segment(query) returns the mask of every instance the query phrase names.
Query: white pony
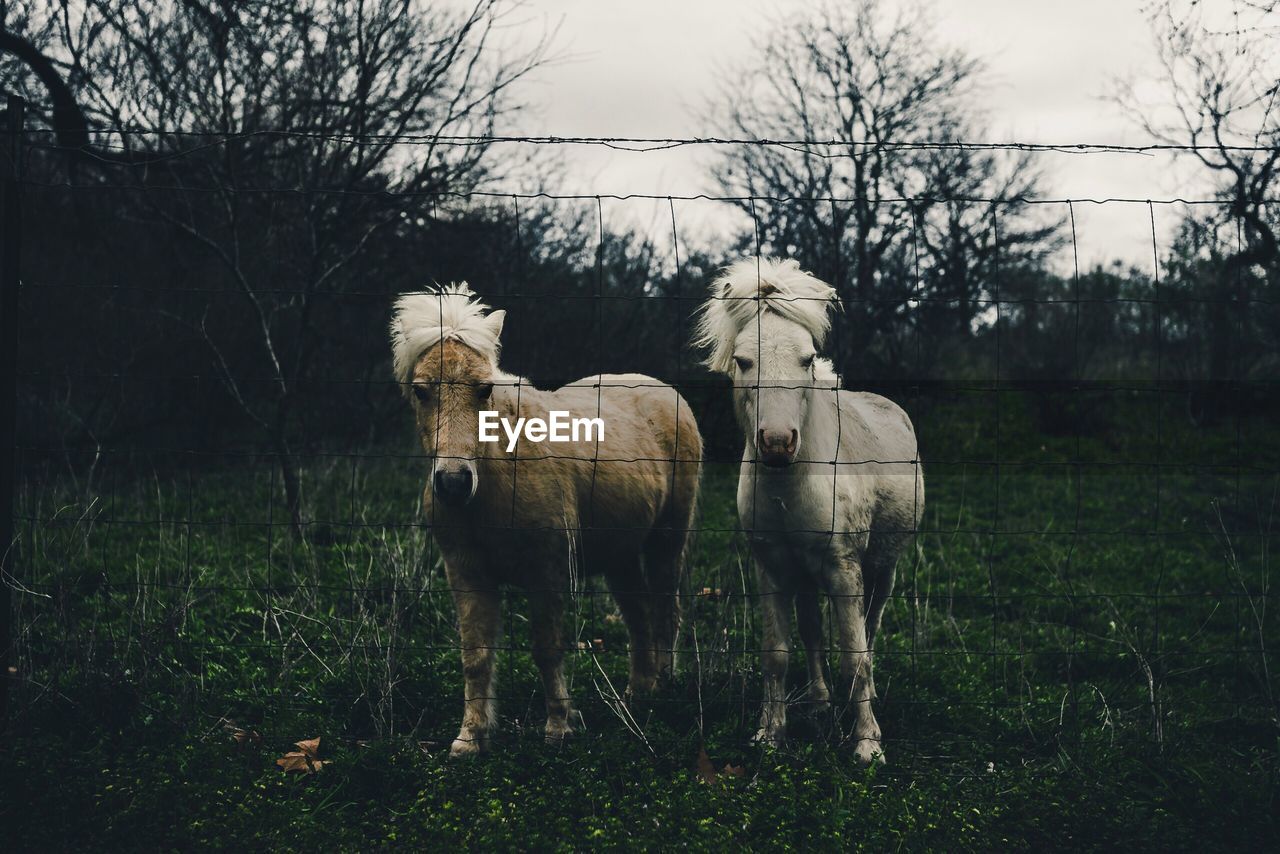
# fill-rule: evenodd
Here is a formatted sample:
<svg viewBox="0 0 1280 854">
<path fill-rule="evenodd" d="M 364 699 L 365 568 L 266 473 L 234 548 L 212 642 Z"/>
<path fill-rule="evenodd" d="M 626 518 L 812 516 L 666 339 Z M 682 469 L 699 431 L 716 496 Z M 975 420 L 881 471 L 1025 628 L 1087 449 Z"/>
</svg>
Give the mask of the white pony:
<svg viewBox="0 0 1280 854">
<path fill-rule="evenodd" d="M 841 671 L 855 716 L 856 753 L 861 761 L 883 760 L 880 729 L 873 713 L 872 651 L 882 612 L 893 587 L 897 559 L 920 522 L 924 503 L 923 479 L 912 422 L 896 404 L 875 394 L 841 390 L 831 363 L 817 355 L 830 329 L 830 313 L 838 304 L 835 290 L 800 269 L 797 261 L 750 258 L 731 265 L 715 280 L 699 321 L 696 343 L 709 351 L 708 367 L 733 378 L 735 412 L 746 437 L 737 495 L 740 518 L 748 534 L 756 567 L 762 613 L 763 702 L 757 743 L 776 745 L 785 739 L 787 669 L 794 601 L 809 671 L 808 699 L 817 709 L 829 708 L 831 695 L 824 675 L 820 594 L 827 594 L 838 627 Z"/>
</svg>

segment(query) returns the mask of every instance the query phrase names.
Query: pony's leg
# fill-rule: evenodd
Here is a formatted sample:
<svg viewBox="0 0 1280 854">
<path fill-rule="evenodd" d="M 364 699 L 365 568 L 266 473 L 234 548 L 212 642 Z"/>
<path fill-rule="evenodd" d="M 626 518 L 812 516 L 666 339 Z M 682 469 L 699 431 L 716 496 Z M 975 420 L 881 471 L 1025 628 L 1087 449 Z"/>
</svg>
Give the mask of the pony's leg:
<svg viewBox="0 0 1280 854">
<path fill-rule="evenodd" d="M 762 703 L 760 727 L 753 739 L 755 743 L 778 746 L 785 739 L 786 725 L 786 674 L 789 658 L 793 593 L 777 584 L 757 559 L 756 566 L 762 617 Z"/>
<path fill-rule="evenodd" d="M 487 747 L 489 733 L 496 723 L 495 670 L 495 652 L 501 629 L 500 596 L 496 589 L 474 589 L 462 586 L 468 583 L 449 574 L 459 618 L 464 684 L 464 712 L 460 732 L 451 747 L 451 756 L 457 757 L 477 754 Z"/>
<path fill-rule="evenodd" d="M 895 578 L 895 569 L 894 562 L 890 561 L 886 569 L 882 567 L 876 574 L 866 595 L 866 623 L 867 645 L 870 654 L 874 657 L 875 642 L 884 609 L 893 590 Z M 867 674 L 870 696 L 876 697 L 872 668 L 868 666 Z"/>
<path fill-rule="evenodd" d="M 900 554 L 910 538 L 906 536 L 877 533 L 873 533 L 863 562 L 866 585 L 866 630 L 868 647 L 874 657 L 875 643 L 884 609 L 893 591 L 896 578 L 896 566 Z M 877 697 L 874 682 L 869 671 L 871 697 Z"/>
<path fill-rule="evenodd" d="M 675 671 L 676 648 L 681 618 L 680 586 L 685 536 L 683 532 L 658 531 L 645 549 L 645 567 L 648 588 L 651 594 L 649 602 L 649 614 L 655 652 L 655 670 L 659 677 L 669 676 Z"/>
<path fill-rule="evenodd" d="M 638 560 L 625 572 L 614 571 L 607 576 L 609 586 L 628 630 L 630 645 L 630 668 L 627 692 L 630 696 L 644 695 L 652 692 L 656 684 L 657 671 L 654 641 L 649 603 L 650 597 Z"/>
<path fill-rule="evenodd" d="M 532 655 L 542 677 L 547 714 L 545 729 L 546 742 L 559 745 L 571 731 L 569 720 L 571 704 L 564 676 L 563 663 L 565 653 L 563 631 L 563 621 L 565 597 L 559 593 L 543 591 L 531 594 L 531 617 L 533 642 Z"/>
<path fill-rule="evenodd" d="M 808 700 L 814 710 L 821 711 L 829 707 L 830 695 L 823 668 L 822 623 L 818 591 L 815 588 L 798 592 L 796 603 L 798 626 L 801 639 L 805 648 L 809 679 Z"/>
<path fill-rule="evenodd" d="M 871 655 L 867 640 L 864 595 L 861 567 L 856 561 L 847 561 L 828 578 L 833 610 L 836 615 L 841 647 L 840 664 L 842 677 L 849 686 L 848 702 L 855 714 L 854 734 L 856 755 L 865 764 L 877 757 L 883 762 L 884 758 L 881 743 L 881 731 L 873 712 L 871 703 L 872 669 Z"/>
</svg>

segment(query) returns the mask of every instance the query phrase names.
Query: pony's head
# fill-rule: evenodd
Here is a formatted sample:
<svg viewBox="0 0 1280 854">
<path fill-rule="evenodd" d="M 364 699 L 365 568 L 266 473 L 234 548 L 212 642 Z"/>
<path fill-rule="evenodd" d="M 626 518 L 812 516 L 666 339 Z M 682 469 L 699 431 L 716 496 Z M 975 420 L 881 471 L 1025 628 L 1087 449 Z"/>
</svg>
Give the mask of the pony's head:
<svg viewBox="0 0 1280 854">
<path fill-rule="evenodd" d="M 734 379 L 736 413 L 749 441 L 754 443 L 757 459 L 771 467 L 787 466 L 794 461 L 801 445 L 810 396 L 818 382 L 836 379 L 831 364 L 817 355 L 831 326 L 830 312 L 838 305 L 835 289 L 801 270 L 798 261 L 748 258 L 729 266 L 711 285 L 711 297 L 703 308 L 696 332 L 696 344 L 709 351 L 707 366 Z"/>
<path fill-rule="evenodd" d="M 479 487 L 477 467 L 479 410 L 488 408 L 495 381 L 504 378 L 497 366 L 504 311 L 489 312 L 464 282 L 430 291 L 402 294 L 397 300 L 390 328 L 395 376 L 413 406 L 422 447 L 434 459 L 430 483 L 434 496 L 446 505 L 460 506 L 471 500 Z"/>
</svg>

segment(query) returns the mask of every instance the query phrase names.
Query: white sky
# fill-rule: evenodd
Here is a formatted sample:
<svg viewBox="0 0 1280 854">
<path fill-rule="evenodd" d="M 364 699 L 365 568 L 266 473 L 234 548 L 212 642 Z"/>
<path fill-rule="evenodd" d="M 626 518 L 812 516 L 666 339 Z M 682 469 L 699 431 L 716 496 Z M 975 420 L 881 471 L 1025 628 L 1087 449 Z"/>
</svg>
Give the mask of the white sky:
<svg viewBox="0 0 1280 854">
<path fill-rule="evenodd" d="M 540 70 L 525 92 L 537 106 L 507 132 L 569 136 L 687 137 L 728 134 L 727 129 L 710 126 L 702 107 L 717 88 L 723 71 L 750 60 L 752 42 L 780 15 L 799 14 L 806 5 L 800 0 L 529 0 L 518 15 L 529 38 L 558 26 L 557 47 L 569 58 Z M 1148 141 L 1119 108 L 1106 100 L 1120 77 L 1153 75 L 1154 45 L 1141 0 L 936 0 L 938 38 L 984 60 L 988 70 L 984 104 L 990 122 L 986 141 L 1139 143 Z M 1208 192 L 1202 175 L 1168 155 L 1044 154 L 1047 196 L 1079 198 L 1188 198 Z M 575 146 L 565 151 L 566 174 L 555 191 L 594 194 L 692 194 L 715 191 L 707 169 L 715 153 L 706 147 L 668 152 L 631 153 Z M 1151 228 L 1146 205 L 1076 206 L 1080 261 L 1086 265 L 1118 258 L 1150 269 Z M 683 241 L 730 223 L 723 205 L 689 202 L 676 207 Z M 670 210 L 641 202 L 606 202 L 605 217 L 670 233 Z M 1180 209 L 1156 208 L 1158 234 L 1162 245 Z"/>
</svg>

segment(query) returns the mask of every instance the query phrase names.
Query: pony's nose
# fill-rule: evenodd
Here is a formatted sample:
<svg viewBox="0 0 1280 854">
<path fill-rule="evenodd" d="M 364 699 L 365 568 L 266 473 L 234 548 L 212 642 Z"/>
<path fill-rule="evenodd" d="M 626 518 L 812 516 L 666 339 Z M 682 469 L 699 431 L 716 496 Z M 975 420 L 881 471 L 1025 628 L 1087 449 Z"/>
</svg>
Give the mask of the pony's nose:
<svg viewBox="0 0 1280 854">
<path fill-rule="evenodd" d="M 453 505 L 459 505 L 467 502 L 472 497 L 473 481 L 473 475 L 469 468 L 464 467 L 456 470 L 450 470 L 440 469 L 435 472 L 433 480 L 433 493 L 446 504 Z"/>
<path fill-rule="evenodd" d="M 761 460 L 768 466 L 785 466 L 791 462 L 796 452 L 798 444 L 798 433 L 797 429 L 781 430 L 775 430 L 760 428 L 757 435 L 757 446 L 759 450 Z"/>
</svg>

